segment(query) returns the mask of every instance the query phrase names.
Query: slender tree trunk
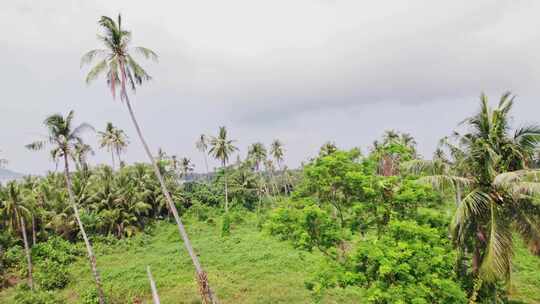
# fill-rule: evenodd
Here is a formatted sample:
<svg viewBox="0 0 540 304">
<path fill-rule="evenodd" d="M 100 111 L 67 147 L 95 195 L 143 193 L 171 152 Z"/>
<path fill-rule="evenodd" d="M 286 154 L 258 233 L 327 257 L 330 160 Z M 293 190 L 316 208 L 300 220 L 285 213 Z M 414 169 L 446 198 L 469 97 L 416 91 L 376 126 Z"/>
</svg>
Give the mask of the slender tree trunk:
<svg viewBox="0 0 540 304">
<path fill-rule="evenodd" d="M 207 175 L 206 176 L 207 181 L 210 182 L 210 178 L 209 173 L 208 163 L 206 151 L 203 151 L 205 164 L 206 172 Z"/>
<path fill-rule="evenodd" d="M 462 198 L 461 197 L 461 188 L 459 184 L 456 184 L 455 187 L 455 191 L 456 207 L 459 207 L 461 203 Z"/>
<path fill-rule="evenodd" d="M 153 301 L 154 304 L 160 304 L 160 300 L 157 289 L 156 284 L 152 275 L 150 268 L 150 266 L 147 266 L 147 273 L 151 288 Z"/>
<path fill-rule="evenodd" d="M 225 212 L 228 213 L 229 206 L 228 205 L 228 191 L 227 176 L 226 165 L 224 161 L 223 163 L 224 177 L 224 181 L 225 199 Z"/>
<path fill-rule="evenodd" d="M 37 241 L 37 238 L 35 226 L 35 218 L 33 214 L 32 215 L 31 219 L 32 231 L 32 245 L 35 246 Z"/>
<path fill-rule="evenodd" d="M 113 172 L 115 168 L 115 160 L 114 155 L 114 151 L 111 147 L 111 152 L 112 166 Z"/>
<path fill-rule="evenodd" d="M 218 303 L 218 299 L 209 286 L 206 275 L 192 246 L 189 238 L 182 222 L 178 214 L 177 208 L 174 204 L 166 185 L 163 177 L 146 141 L 143 136 L 142 132 L 136 118 L 127 95 L 124 90 L 123 94 L 130 116 L 140 140 L 147 155 L 153 166 L 154 171 L 160 183 L 162 191 L 173 215 L 178 227 L 179 233 L 183 241 L 197 273 L 197 279 L 203 300 L 205 303 L 209 299 L 212 304 Z"/>
<path fill-rule="evenodd" d="M 21 229 L 24 245 L 26 257 L 27 258 L 28 270 L 28 284 L 31 290 L 35 289 L 34 288 L 33 283 L 32 262 L 30 249 L 27 237 L 26 227 L 25 224 L 24 219 L 21 214 L 20 218 L 21 228 Z"/>
<path fill-rule="evenodd" d="M 72 184 L 69 169 L 68 157 L 66 152 L 64 152 L 64 171 L 69 198 L 74 212 L 75 217 L 87 249 L 88 257 L 92 273 L 94 277 L 95 282 L 100 304 L 105 304 L 105 297 L 104 293 L 102 289 L 102 285 L 100 276 L 99 272 L 97 268 L 95 255 L 94 255 L 92 246 L 88 238 L 81 220 L 75 198 L 72 188 Z"/>
<path fill-rule="evenodd" d="M 117 147 L 116 152 L 119 165 L 119 168 L 122 168 L 123 167 L 121 158 L 120 153 L 120 151 Z"/>
</svg>

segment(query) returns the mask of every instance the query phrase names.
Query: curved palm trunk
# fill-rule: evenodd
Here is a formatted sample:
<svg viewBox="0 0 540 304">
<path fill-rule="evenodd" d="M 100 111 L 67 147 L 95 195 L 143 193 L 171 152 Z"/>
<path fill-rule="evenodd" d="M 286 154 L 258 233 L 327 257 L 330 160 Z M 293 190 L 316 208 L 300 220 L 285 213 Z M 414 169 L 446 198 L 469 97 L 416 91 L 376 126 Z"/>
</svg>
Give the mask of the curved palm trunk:
<svg viewBox="0 0 540 304">
<path fill-rule="evenodd" d="M 153 166 L 154 171 L 160 183 L 162 191 L 177 224 L 179 232 L 197 273 L 197 279 L 204 303 L 207 303 L 207 299 L 214 304 L 219 302 L 216 296 L 212 291 L 208 283 L 206 275 L 192 246 L 189 238 L 182 222 L 178 214 L 177 208 L 174 204 L 158 166 L 144 138 L 130 103 L 128 96 L 124 93 L 123 95 L 132 121 L 134 125 L 140 140 L 147 155 Z"/>
<path fill-rule="evenodd" d="M 28 240 L 27 237 L 26 227 L 23 216 L 18 217 L 20 218 L 21 230 L 24 244 L 25 252 L 27 260 L 28 268 L 28 284 L 31 290 L 33 290 L 34 289 L 33 284 L 32 261 Z"/>
<path fill-rule="evenodd" d="M 99 272 L 97 268 L 95 255 L 94 255 L 92 246 L 88 238 L 81 220 L 75 198 L 72 188 L 72 184 L 69 169 L 69 165 L 68 160 L 67 153 L 64 153 L 64 171 L 67 189 L 68 191 L 70 202 L 74 211 L 75 217 L 85 243 L 88 255 L 90 265 L 92 273 L 94 277 L 95 282 L 100 304 L 105 304 L 105 296 L 102 287 L 101 280 Z"/>
</svg>

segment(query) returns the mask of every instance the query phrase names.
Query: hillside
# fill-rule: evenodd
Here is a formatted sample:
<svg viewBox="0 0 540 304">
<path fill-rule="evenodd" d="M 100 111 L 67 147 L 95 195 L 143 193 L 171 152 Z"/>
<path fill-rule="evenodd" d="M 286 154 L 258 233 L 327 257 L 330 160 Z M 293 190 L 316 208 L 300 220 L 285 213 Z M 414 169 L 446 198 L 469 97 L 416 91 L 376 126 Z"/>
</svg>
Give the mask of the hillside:
<svg viewBox="0 0 540 304">
<path fill-rule="evenodd" d="M 6 181 L 18 179 L 23 177 L 24 175 L 20 173 L 12 171 L 8 169 L 2 168 L 0 168 L 0 182 L 6 182 Z"/>
</svg>

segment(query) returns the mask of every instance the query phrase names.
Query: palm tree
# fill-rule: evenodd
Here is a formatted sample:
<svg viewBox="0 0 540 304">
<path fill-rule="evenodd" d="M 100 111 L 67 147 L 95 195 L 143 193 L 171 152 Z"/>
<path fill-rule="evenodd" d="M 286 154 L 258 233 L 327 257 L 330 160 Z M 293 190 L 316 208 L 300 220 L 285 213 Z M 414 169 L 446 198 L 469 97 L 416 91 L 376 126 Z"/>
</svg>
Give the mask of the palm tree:
<svg viewBox="0 0 540 304">
<path fill-rule="evenodd" d="M 209 153 L 215 158 L 221 161 L 221 163 L 224 173 L 224 181 L 225 203 L 225 211 L 228 212 L 228 200 L 227 177 L 226 167 L 232 153 L 238 149 L 234 144 L 235 140 L 231 140 L 227 138 L 227 129 L 223 126 L 219 128 L 219 133 L 217 137 L 212 137 L 210 140 L 210 147 Z"/>
<path fill-rule="evenodd" d="M 91 146 L 87 144 L 80 142 L 82 143 L 76 143 L 74 147 L 73 152 L 71 156 L 73 161 L 74 161 L 77 170 L 87 170 L 88 168 L 88 154 L 92 155 L 95 153 L 94 152 Z"/>
<path fill-rule="evenodd" d="M 279 171 L 283 172 L 282 173 L 282 177 L 285 178 L 284 170 L 283 166 L 284 154 L 284 149 L 283 144 L 279 139 L 275 139 L 271 144 L 270 153 L 274 159 L 278 167 Z M 286 179 L 285 181 L 284 179 L 284 186 L 286 194 L 289 192 Z"/>
<path fill-rule="evenodd" d="M 196 148 L 204 155 L 205 167 L 206 168 L 207 180 L 209 179 L 209 173 L 207 157 L 208 141 L 207 135 L 201 134 L 196 142 Z"/>
<path fill-rule="evenodd" d="M 175 219 L 182 239 L 197 272 L 197 278 L 204 301 L 208 298 L 213 303 L 217 303 L 217 298 L 213 293 L 207 281 L 207 277 L 193 249 L 189 238 L 172 199 L 158 165 L 144 137 L 131 105 L 128 94 L 128 87 L 133 91 L 145 81 L 151 80 L 151 76 L 139 65 L 131 55 L 131 50 L 140 54 L 145 58 L 157 60 L 157 55 L 150 49 L 143 47 L 130 48 L 131 32 L 122 28 L 121 16 L 119 14 L 116 22 L 108 16 L 101 16 L 99 23 L 104 33 L 97 38 L 104 44 L 105 49 L 96 49 L 88 52 L 82 57 L 81 64 L 90 63 L 99 57 L 99 62 L 87 73 L 86 82 L 90 83 L 104 73 L 109 87 L 114 100 L 118 90 L 121 99 L 126 105 L 135 129 L 157 177 L 160 183 L 163 194 Z"/>
<path fill-rule="evenodd" d="M 180 171 L 183 177 L 186 178 L 188 177 L 190 173 L 194 171 L 194 166 L 189 158 L 185 157 L 182 157 L 180 160 Z"/>
<path fill-rule="evenodd" d="M 105 131 L 98 132 L 100 139 L 99 141 L 101 149 L 102 148 L 106 147 L 111 154 L 112 164 L 112 168 L 115 169 L 115 153 L 120 164 L 121 162 L 120 154 L 125 151 L 126 148 L 129 143 L 127 136 L 124 131 L 116 127 L 109 121 L 106 125 Z"/>
<path fill-rule="evenodd" d="M 454 239 L 462 251 L 472 252 L 472 262 L 473 274 L 489 285 L 487 287 L 494 293 L 493 283 L 498 280 L 510 280 L 514 230 L 522 237 L 533 254 L 540 255 L 540 212 L 533 202 L 533 195 L 540 193 L 539 171 L 529 169 L 529 165 L 533 163 L 533 158 L 540 142 L 540 127 L 535 125 L 525 126 L 515 130 L 514 134 L 510 134 L 509 114 L 515 99 L 508 93 L 504 93 L 500 99 L 497 107 L 493 109 L 489 107 L 487 97 L 482 93 L 479 112 L 462 123 L 468 127 L 468 133 L 464 134 L 455 133 L 458 145 L 452 146 L 454 153 L 460 157 L 459 164 L 463 168 L 456 171 L 441 170 L 439 174 L 425 176 L 422 180 L 430 182 L 436 187 L 447 185 L 460 185 L 466 192 L 455 213 L 451 228 Z"/>
<path fill-rule="evenodd" d="M 34 142 L 26 146 L 28 148 L 32 150 L 41 150 L 47 145 L 51 145 L 52 149 L 50 153 L 54 161 L 57 162 L 62 158 L 64 162 L 64 175 L 70 201 L 76 220 L 85 243 L 91 268 L 94 278 L 99 297 L 100 304 L 105 303 L 105 299 L 101 284 L 101 280 L 92 246 L 88 238 L 79 214 L 79 210 L 76 201 L 72 186 L 72 181 L 69 168 L 69 158 L 72 157 L 76 146 L 83 143 L 81 136 L 83 132 L 89 129 L 93 129 L 89 124 L 83 123 L 77 126 L 73 125 L 74 112 L 70 111 L 65 118 L 60 114 L 53 114 L 45 119 L 44 124 L 48 131 L 47 139 Z"/>
<path fill-rule="evenodd" d="M 27 216 L 32 215 L 30 209 L 22 203 L 21 191 L 19 187 L 15 182 L 11 181 L 7 185 L 6 193 L 2 210 L 3 216 L 9 219 L 8 224 L 10 229 L 14 231 L 18 229 L 21 233 L 24 245 L 25 253 L 27 259 L 28 275 L 28 284 L 31 290 L 33 287 L 32 261 L 30 248 L 27 236 L 27 230 L 24 218 Z"/>
<path fill-rule="evenodd" d="M 248 158 L 254 162 L 256 172 L 259 174 L 259 205 L 261 204 L 261 200 L 263 188 L 266 188 L 264 180 L 264 177 L 262 173 L 262 166 L 261 166 L 266 159 L 267 155 L 267 151 L 265 147 L 262 143 L 258 142 L 251 145 L 248 149 Z"/>
</svg>

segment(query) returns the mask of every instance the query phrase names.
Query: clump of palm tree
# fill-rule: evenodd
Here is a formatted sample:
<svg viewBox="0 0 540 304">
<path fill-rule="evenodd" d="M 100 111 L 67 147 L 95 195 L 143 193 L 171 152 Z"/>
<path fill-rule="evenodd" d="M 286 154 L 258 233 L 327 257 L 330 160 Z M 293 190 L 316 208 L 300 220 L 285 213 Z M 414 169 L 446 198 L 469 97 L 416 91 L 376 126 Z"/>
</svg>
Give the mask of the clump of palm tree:
<svg viewBox="0 0 540 304">
<path fill-rule="evenodd" d="M 81 135 L 85 130 L 94 130 L 89 124 L 83 123 L 77 126 L 73 126 L 74 112 L 70 111 L 64 118 L 61 114 L 54 114 L 49 116 L 45 119 L 44 124 L 48 131 L 48 134 L 45 139 L 34 142 L 26 146 L 28 148 L 32 150 L 40 150 L 49 144 L 52 149 L 49 154 L 56 163 L 62 159 L 64 163 L 64 176 L 69 196 L 69 200 L 82 236 L 85 243 L 89 260 L 99 297 L 100 304 L 105 303 L 105 297 L 101 285 L 101 280 L 92 246 L 89 240 L 79 214 L 79 209 L 76 202 L 69 166 L 69 159 L 73 156 L 77 146 L 84 144 Z"/>
<path fill-rule="evenodd" d="M 206 275 L 192 246 L 189 238 L 168 189 L 159 167 L 145 139 L 132 107 L 128 94 L 128 89 L 135 91 L 137 86 L 152 78 L 131 55 L 133 51 L 148 59 L 157 60 L 158 56 L 155 52 L 145 47 L 131 47 L 132 32 L 123 28 L 120 14 L 116 21 L 109 17 L 103 15 L 99 20 L 99 24 L 104 33 L 97 38 L 103 43 L 105 48 L 92 50 L 86 53 L 81 60 L 81 64 L 87 64 L 97 60 L 97 64 L 87 73 L 86 82 L 89 83 L 104 74 L 113 98 L 119 93 L 121 101 L 125 103 L 139 138 L 157 177 L 160 183 L 163 194 L 177 224 L 179 233 L 190 256 L 195 268 L 200 289 L 204 301 L 208 300 L 213 303 L 217 303 L 217 298 L 213 293 L 208 283 Z"/>
<path fill-rule="evenodd" d="M 12 181 L 7 184 L 5 193 L 0 193 L 0 202 L 3 202 L 0 205 L 0 218 L 4 218 L 7 219 L 7 226 L 9 230 L 14 231 L 18 230 L 21 234 L 24 246 L 25 253 L 27 261 L 28 273 L 28 284 L 32 291 L 34 287 L 33 282 L 32 261 L 31 252 L 27 235 L 27 230 L 25 218 L 31 218 L 31 209 L 23 203 L 23 200 L 20 187 L 16 182 Z"/>
<path fill-rule="evenodd" d="M 117 158 L 120 166 L 122 162 L 120 155 L 124 152 L 127 147 L 129 143 L 128 137 L 123 130 L 116 127 L 109 121 L 106 125 L 105 130 L 98 132 L 99 136 L 99 144 L 101 148 L 105 148 L 111 153 L 112 167 L 114 170 L 115 166 L 115 153 Z"/>
<path fill-rule="evenodd" d="M 225 210 L 227 213 L 229 208 L 228 201 L 227 166 L 230 157 L 232 153 L 239 149 L 234 145 L 235 140 L 232 140 L 227 137 L 227 129 L 223 126 L 219 128 L 219 132 L 218 136 L 210 138 L 210 148 L 209 152 L 212 156 L 220 161 L 224 172 L 224 181 L 225 203 Z"/>
<path fill-rule="evenodd" d="M 451 146 L 455 164 L 452 168 L 442 165 L 441 159 L 430 162 L 417 162 L 416 168 L 437 173 L 421 178 L 427 182 L 431 182 L 437 189 L 446 186 L 453 187 L 458 186 L 466 192 L 459 203 L 452 222 L 452 236 L 464 255 L 470 253 L 472 257 L 472 274 L 481 281 L 491 293 L 495 293 L 494 282 L 501 280 L 506 281 L 510 279 L 512 262 L 514 233 L 521 236 L 532 254 L 540 255 L 540 212 L 534 203 L 534 197 L 540 193 L 540 171 L 531 169 L 530 166 L 540 143 L 540 126 L 532 125 L 522 127 L 511 133 L 510 120 L 510 112 L 514 103 L 514 97 L 509 93 L 504 93 L 500 99 L 497 107 L 491 108 L 488 103 L 488 98 L 482 93 L 479 112 L 462 122 L 467 129 L 465 134 L 455 133 L 456 144 Z M 437 163 L 441 168 L 433 170 Z"/>
</svg>

